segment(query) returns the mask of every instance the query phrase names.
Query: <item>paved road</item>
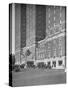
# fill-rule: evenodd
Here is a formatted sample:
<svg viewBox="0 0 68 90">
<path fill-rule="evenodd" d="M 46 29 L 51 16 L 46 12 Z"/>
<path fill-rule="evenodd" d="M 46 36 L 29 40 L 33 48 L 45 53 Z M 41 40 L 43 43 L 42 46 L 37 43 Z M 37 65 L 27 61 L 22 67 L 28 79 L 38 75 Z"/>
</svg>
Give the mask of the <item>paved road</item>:
<svg viewBox="0 0 68 90">
<path fill-rule="evenodd" d="M 32 69 L 30 70 L 25 70 L 21 72 L 15 72 L 17 73 L 13 72 L 13 86 L 26 86 L 39 85 L 52 84 L 56 84 L 65 83 L 66 81 L 65 77 L 66 79 L 66 73 L 62 70 L 47 70 L 49 71 L 44 70 L 40 70 L 36 69 L 37 70 Z"/>
</svg>

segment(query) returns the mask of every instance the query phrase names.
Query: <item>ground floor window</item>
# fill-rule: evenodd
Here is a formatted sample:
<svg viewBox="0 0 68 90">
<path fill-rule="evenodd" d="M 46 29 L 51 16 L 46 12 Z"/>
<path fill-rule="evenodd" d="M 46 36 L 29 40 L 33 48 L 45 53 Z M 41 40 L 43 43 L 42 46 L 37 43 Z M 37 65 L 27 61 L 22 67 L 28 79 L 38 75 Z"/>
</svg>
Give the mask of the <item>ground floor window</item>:
<svg viewBox="0 0 68 90">
<path fill-rule="evenodd" d="M 49 60 L 48 64 L 49 66 L 51 62 Z"/>
<path fill-rule="evenodd" d="M 53 67 L 56 67 L 56 61 L 53 61 L 52 64 Z"/>
<path fill-rule="evenodd" d="M 60 67 L 62 64 L 62 60 L 59 60 L 58 63 Z"/>
</svg>

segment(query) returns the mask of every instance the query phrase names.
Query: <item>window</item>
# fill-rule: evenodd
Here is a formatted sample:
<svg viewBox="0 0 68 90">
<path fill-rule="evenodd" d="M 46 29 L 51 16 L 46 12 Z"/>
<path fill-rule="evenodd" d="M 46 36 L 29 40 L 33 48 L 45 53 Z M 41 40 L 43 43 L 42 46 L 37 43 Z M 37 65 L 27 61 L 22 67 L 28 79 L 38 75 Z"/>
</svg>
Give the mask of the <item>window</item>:
<svg viewBox="0 0 68 90">
<path fill-rule="evenodd" d="M 50 65 L 50 61 L 49 60 L 48 65 Z"/>
<path fill-rule="evenodd" d="M 58 61 L 59 66 L 63 65 L 62 64 L 62 61 L 60 61 L 62 60 Z"/>
<path fill-rule="evenodd" d="M 56 67 L 56 61 L 53 61 L 52 63 L 53 67 Z"/>
</svg>

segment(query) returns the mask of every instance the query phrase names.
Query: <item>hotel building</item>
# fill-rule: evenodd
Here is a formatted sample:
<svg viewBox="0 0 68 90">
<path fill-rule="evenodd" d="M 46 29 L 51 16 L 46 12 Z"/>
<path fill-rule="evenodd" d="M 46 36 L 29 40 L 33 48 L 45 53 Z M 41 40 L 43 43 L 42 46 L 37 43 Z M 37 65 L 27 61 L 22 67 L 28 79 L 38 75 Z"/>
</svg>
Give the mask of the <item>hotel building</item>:
<svg viewBox="0 0 68 90">
<path fill-rule="evenodd" d="M 12 26 L 15 33 L 14 40 L 15 38 L 14 44 L 15 42 L 14 46 L 15 52 L 14 50 L 15 56 L 15 64 L 20 64 L 20 65 L 27 62 L 28 61 L 34 61 L 34 64 L 37 65 L 37 63 L 42 62 L 46 63 L 47 64 L 51 64 L 52 68 L 55 69 L 64 69 L 66 65 L 66 46 L 65 48 L 66 42 L 66 7 L 62 6 L 56 6 L 40 5 L 24 4 L 12 4 L 14 12 L 12 12 L 12 17 L 15 23 L 13 26 Z"/>
</svg>

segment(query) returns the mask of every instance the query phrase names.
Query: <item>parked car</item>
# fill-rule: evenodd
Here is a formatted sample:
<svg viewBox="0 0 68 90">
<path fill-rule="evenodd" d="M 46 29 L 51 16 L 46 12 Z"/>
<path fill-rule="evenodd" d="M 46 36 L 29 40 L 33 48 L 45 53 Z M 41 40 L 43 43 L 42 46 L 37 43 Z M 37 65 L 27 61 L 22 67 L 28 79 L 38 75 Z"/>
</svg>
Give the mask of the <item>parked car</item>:
<svg viewBox="0 0 68 90">
<path fill-rule="evenodd" d="M 20 72 L 21 68 L 20 70 L 20 65 L 15 65 L 14 68 L 15 73 L 16 72 Z"/>
<path fill-rule="evenodd" d="M 20 67 L 22 69 L 24 69 L 25 65 L 26 64 L 21 64 Z"/>
<path fill-rule="evenodd" d="M 27 68 L 35 68 L 34 61 L 28 61 L 27 64 Z"/>
<path fill-rule="evenodd" d="M 49 61 L 46 66 L 47 69 L 51 69 L 52 67 L 51 68 L 51 63 Z"/>
</svg>

